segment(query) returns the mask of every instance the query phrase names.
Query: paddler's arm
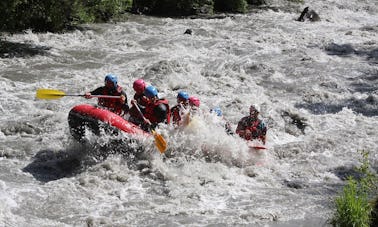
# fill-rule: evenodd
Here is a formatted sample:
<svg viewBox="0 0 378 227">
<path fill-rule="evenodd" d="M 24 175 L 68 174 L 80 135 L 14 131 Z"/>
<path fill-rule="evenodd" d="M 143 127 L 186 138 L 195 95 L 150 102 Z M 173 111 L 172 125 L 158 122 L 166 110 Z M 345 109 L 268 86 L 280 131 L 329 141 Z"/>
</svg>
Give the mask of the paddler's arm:
<svg viewBox="0 0 378 227">
<path fill-rule="evenodd" d="M 122 90 L 119 101 L 123 106 L 122 108 L 125 114 L 126 113 L 129 111 L 129 107 L 126 93 L 123 91 Z"/>
<path fill-rule="evenodd" d="M 84 97 L 88 99 L 92 98 L 92 95 L 101 95 L 103 92 L 103 87 L 99 87 L 94 90 L 90 92 L 86 92 L 84 96 Z"/>
<path fill-rule="evenodd" d="M 241 120 L 238 124 L 238 125 L 235 132 L 241 137 L 245 139 L 249 138 L 250 136 L 251 138 L 251 131 L 245 128 L 247 127 L 245 126 Z"/>
</svg>

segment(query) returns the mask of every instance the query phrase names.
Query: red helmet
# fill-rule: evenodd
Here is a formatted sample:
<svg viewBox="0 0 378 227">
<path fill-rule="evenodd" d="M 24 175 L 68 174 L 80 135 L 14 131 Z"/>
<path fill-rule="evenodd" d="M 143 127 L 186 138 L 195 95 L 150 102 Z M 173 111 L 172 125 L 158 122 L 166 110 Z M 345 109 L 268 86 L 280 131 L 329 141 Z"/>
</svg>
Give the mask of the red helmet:
<svg viewBox="0 0 378 227">
<path fill-rule="evenodd" d="M 196 96 L 193 96 L 189 97 L 189 104 L 191 105 L 195 105 L 193 106 L 199 107 L 200 106 L 200 102 L 199 98 L 195 97 Z"/>
<path fill-rule="evenodd" d="M 133 85 L 133 89 L 138 93 L 143 93 L 146 87 L 146 84 L 144 80 L 142 79 L 138 79 L 134 81 Z"/>
</svg>

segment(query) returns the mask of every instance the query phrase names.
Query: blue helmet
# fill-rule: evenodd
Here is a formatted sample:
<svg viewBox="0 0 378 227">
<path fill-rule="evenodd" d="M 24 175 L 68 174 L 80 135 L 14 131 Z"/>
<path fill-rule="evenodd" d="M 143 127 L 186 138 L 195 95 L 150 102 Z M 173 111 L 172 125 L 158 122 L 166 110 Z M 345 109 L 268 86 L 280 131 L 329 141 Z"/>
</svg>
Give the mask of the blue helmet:
<svg viewBox="0 0 378 227">
<path fill-rule="evenodd" d="M 211 110 L 211 112 L 215 112 L 217 116 L 222 116 L 223 114 L 222 115 L 222 111 L 219 107 L 215 107 L 215 108 Z"/>
<path fill-rule="evenodd" d="M 116 76 L 113 74 L 107 74 L 105 78 L 105 82 L 109 81 L 113 83 L 115 88 L 116 86 L 117 88 L 117 85 L 118 81 L 117 76 Z"/>
<path fill-rule="evenodd" d="M 189 98 L 189 97 L 188 93 L 184 91 L 180 91 L 177 96 L 178 99 L 186 100 L 186 102 Z"/>
<path fill-rule="evenodd" d="M 153 86 L 152 87 L 151 85 L 147 87 L 144 91 L 144 95 L 148 97 L 149 98 L 150 98 L 154 97 L 158 95 L 157 89 Z"/>
</svg>

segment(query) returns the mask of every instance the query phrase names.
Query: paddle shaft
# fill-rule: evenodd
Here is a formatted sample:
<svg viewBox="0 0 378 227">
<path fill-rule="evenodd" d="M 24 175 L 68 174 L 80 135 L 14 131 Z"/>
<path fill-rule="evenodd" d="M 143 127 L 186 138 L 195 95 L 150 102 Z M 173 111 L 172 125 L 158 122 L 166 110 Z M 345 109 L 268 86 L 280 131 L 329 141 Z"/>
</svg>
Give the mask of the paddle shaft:
<svg viewBox="0 0 378 227">
<path fill-rule="evenodd" d="M 58 99 L 66 96 L 85 97 L 85 95 L 77 94 L 67 94 L 64 92 L 59 90 L 49 89 L 38 89 L 36 95 L 37 98 L 42 99 Z M 89 97 L 102 98 L 111 98 L 118 99 L 122 96 L 101 95 L 92 95 Z"/>
<path fill-rule="evenodd" d="M 96 98 L 108 98 L 113 99 L 111 98 L 118 99 L 122 96 L 118 96 L 104 95 L 91 95 L 91 97 Z M 73 94 L 66 94 L 64 95 L 55 95 L 58 96 L 76 96 L 85 97 L 85 95 Z"/>
<path fill-rule="evenodd" d="M 155 144 L 158 149 L 160 153 L 164 153 L 167 148 L 167 143 L 163 136 L 160 134 L 159 134 L 152 129 L 149 129 L 152 133 L 154 137 L 155 140 Z M 151 125 L 151 122 L 147 119 L 144 116 L 139 107 L 137 103 L 133 103 L 136 108 L 138 111 L 141 117 L 143 118 L 144 122 L 149 123 L 147 124 Z"/>
<path fill-rule="evenodd" d="M 152 124 L 148 121 L 147 120 L 144 116 L 139 107 L 137 103 L 133 103 L 136 108 L 138 111 L 140 115 L 144 121 L 145 122 L 146 122 L 151 125 Z"/>
<path fill-rule="evenodd" d="M 108 98 L 113 99 L 111 98 L 115 99 L 118 99 L 122 96 L 118 96 L 104 95 L 91 95 L 91 97 L 100 98 Z"/>
</svg>

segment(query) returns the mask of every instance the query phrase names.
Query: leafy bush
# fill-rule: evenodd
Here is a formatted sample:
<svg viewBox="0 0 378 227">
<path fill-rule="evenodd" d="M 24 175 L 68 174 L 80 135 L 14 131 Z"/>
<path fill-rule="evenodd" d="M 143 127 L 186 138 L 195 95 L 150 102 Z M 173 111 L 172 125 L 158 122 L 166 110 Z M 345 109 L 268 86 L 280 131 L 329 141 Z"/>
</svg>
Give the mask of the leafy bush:
<svg viewBox="0 0 378 227">
<path fill-rule="evenodd" d="M 22 30 L 30 28 L 37 31 L 57 31 L 63 29 L 69 22 L 67 15 L 70 11 L 70 2 L 66 0 L 58 1 L 60 0 L 52 0 L 48 1 L 42 0 L 2 0 L 1 7 L 6 11 L 0 15 L 1 24 L 0 30 L 4 31 L 13 31 Z"/>
<path fill-rule="evenodd" d="M 336 204 L 336 213 L 332 221 L 333 226 L 345 227 L 354 226 L 365 227 L 369 227 L 370 223 L 370 215 L 372 208 L 369 203 L 367 193 L 362 190 L 359 186 L 357 181 L 352 178 L 348 178 L 348 184 L 344 188 L 342 195 L 336 198 L 335 202 Z"/>
<path fill-rule="evenodd" d="M 211 10 L 207 10 L 207 14 L 208 12 L 212 13 L 213 4 L 213 0 L 133 0 L 133 8 L 132 6 L 133 11 L 146 14 L 161 15 L 175 16 L 179 16 L 184 15 L 182 16 L 197 14 L 202 12 L 204 8 L 209 8 L 210 5 Z"/>
<path fill-rule="evenodd" d="M 245 0 L 215 0 L 214 3 L 214 9 L 217 11 L 226 12 L 245 13 L 247 9 L 247 1 Z"/>
<path fill-rule="evenodd" d="M 80 0 L 74 0 L 73 9 L 73 15 L 72 15 L 74 23 L 84 23 L 103 22 L 108 22 L 111 18 L 120 14 L 131 8 L 132 0 L 88 0 L 84 1 Z"/>
<path fill-rule="evenodd" d="M 371 218 L 373 208 L 373 204 L 369 203 L 369 193 L 374 189 L 376 189 L 377 179 L 376 175 L 371 172 L 369 168 L 368 152 L 361 151 L 362 157 L 362 165 L 357 169 L 363 176 L 361 179 L 357 180 L 351 177 L 348 178 L 348 183 L 344 188 L 342 194 L 335 199 L 336 211 L 331 221 L 332 226 L 343 227 L 355 226 L 364 227 L 369 227 L 372 219 Z"/>
<path fill-rule="evenodd" d="M 5 10 L 0 16 L 0 31 L 10 31 L 12 32 L 21 31 L 29 28 L 35 31 L 48 31 L 57 32 L 76 24 L 80 23 L 95 22 L 105 22 L 114 16 L 118 15 L 131 7 L 132 0 L 1 0 L 0 7 Z"/>
<path fill-rule="evenodd" d="M 262 5 L 266 4 L 265 0 L 247 0 L 247 3 L 251 5 Z"/>
</svg>

